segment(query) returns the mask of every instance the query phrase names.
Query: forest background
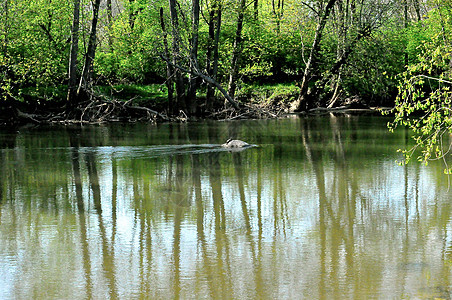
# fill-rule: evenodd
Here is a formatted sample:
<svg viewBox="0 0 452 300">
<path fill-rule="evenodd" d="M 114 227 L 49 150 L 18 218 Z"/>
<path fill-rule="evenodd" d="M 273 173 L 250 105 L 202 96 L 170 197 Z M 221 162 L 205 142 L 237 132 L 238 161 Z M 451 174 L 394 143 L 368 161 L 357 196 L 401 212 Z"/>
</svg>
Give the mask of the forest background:
<svg viewBox="0 0 452 300">
<path fill-rule="evenodd" d="M 410 112 L 432 108 L 415 106 L 436 93 L 443 112 L 450 111 L 448 83 L 451 68 L 452 4 L 447 0 L 306 0 L 94 0 L 1 0 L 0 12 L 0 102 L 2 123 L 7 124 L 21 118 L 38 122 L 43 119 L 93 121 L 139 118 L 155 119 L 212 117 L 239 114 L 240 108 L 247 107 L 249 111 L 267 111 L 274 115 L 282 111 L 306 111 L 316 107 L 331 108 L 344 105 L 373 106 L 396 106 L 402 122 Z"/>
</svg>

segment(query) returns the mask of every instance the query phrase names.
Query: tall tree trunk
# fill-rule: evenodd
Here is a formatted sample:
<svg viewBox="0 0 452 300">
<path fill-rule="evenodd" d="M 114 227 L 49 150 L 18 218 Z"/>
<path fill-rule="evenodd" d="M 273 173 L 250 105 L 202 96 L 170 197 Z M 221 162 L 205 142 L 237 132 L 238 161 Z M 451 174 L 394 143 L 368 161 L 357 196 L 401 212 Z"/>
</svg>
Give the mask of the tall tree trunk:
<svg viewBox="0 0 452 300">
<path fill-rule="evenodd" d="M 236 82 L 238 78 L 238 74 L 240 58 L 241 57 L 243 40 L 242 37 L 242 31 L 243 27 L 244 15 L 246 7 L 246 0 L 240 0 L 240 4 L 238 12 L 237 27 L 235 35 L 234 43 L 233 48 L 233 55 L 231 63 L 231 68 L 230 72 L 228 89 L 228 93 L 233 99 L 235 96 L 236 86 Z"/>
<path fill-rule="evenodd" d="M 253 6 L 254 10 L 254 20 L 257 22 L 259 18 L 259 4 L 258 0 L 253 0 L 254 8 Z"/>
<path fill-rule="evenodd" d="M 358 15 L 356 5 L 356 0 L 350 0 L 350 21 L 353 26 L 356 26 L 358 23 Z"/>
<path fill-rule="evenodd" d="M 404 0 L 403 4 L 404 6 L 404 26 L 405 30 L 407 30 L 409 22 L 408 17 L 408 0 Z M 404 58 L 405 66 L 408 67 L 408 53 L 405 49 Z"/>
<path fill-rule="evenodd" d="M 196 71 L 198 68 L 198 51 L 199 25 L 200 9 L 199 0 L 193 0 L 192 3 L 193 6 L 192 11 L 192 35 L 190 59 L 191 69 Z M 190 74 L 189 79 L 189 90 L 187 99 L 190 109 L 190 113 L 193 114 L 199 113 L 199 107 L 196 100 L 196 94 L 199 84 L 199 77 L 192 74 Z"/>
<path fill-rule="evenodd" d="M 326 76 L 317 81 L 319 86 L 325 86 L 332 78 L 336 77 L 336 86 L 331 99 L 317 99 L 323 105 L 329 100 L 328 108 L 333 107 L 335 101 L 337 100 L 338 86 L 340 83 L 341 71 L 343 67 L 347 62 L 350 56 L 356 48 L 356 44 L 362 39 L 369 36 L 373 31 L 369 28 L 363 28 L 358 34 L 352 38 L 348 38 L 351 40 L 345 44 L 341 52 L 340 56 L 338 56 L 335 62 L 326 73 L 330 76 Z M 313 96 L 318 96 L 317 94 L 313 93 Z"/>
<path fill-rule="evenodd" d="M 133 5 L 134 7 L 135 0 L 129 0 L 129 25 L 132 31 L 134 27 L 135 17 L 135 11 Z"/>
<path fill-rule="evenodd" d="M 172 76 L 174 71 L 172 65 L 167 60 L 167 65 L 166 74 L 167 72 L 166 84 L 168 91 L 168 110 L 171 114 L 174 110 L 174 102 L 173 104 L 174 98 L 173 100 L 174 89 Z M 163 40 L 165 56 L 168 60 L 169 58 L 169 50 L 167 38 L 167 34 L 164 21 L 163 11 L 163 7 L 161 7 L 160 10 L 160 18 L 161 26 L 163 34 Z"/>
<path fill-rule="evenodd" d="M 143 8 L 141 7 L 135 7 L 136 0 L 129 0 L 129 25 L 132 31 L 134 28 L 135 22 L 138 14 L 140 13 Z"/>
<path fill-rule="evenodd" d="M 335 13 L 336 11 L 336 19 L 338 35 L 338 41 L 336 53 L 336 61 L 340 60 L 344 54 L 346 46 L 348 30 L 349 26 L 348 22 L 348 18 L 349 0 L 344 1 L 340 0 L 337 3 Z M 329 100 L 328 107 L 329 108 L 333 107 L 339 97 L 340 92 L 342 64 L 338 70 L 333 81 L 331 85 L 334 91 L 332 96 Z"/>
<path fill-rule="evenodd" d="M 212 79 L 216 80 L 217 78 L 218 67 L 219 53 L 219 38 L 221 30 L 221 25 L 222 9 L 220 4 L 215 0 L 214 4 L 210 12 L 209 23 L 209 37 L 207 51 L 207 58 L 206 69 L 208 74 Z M 206 102 L 207 100 L 206 106 L 207 110 L 211 110 L 215 101 L 214 95 L 215 93 L 215 88 L 211 85 L 207 85 Z"/>
<path fill-rule="evenodd" d="M 216 19 L 216 27 L 214 39 L 213 56 L 212 74 L 214 80 L 217 80 L 218 69 L 219 61 L 219 43 L 221 30 L 222 16 L 222 7 L 223 6 L 219 5 L 217 10 Z"/>
<path fill-rule="evenodd" d="M 208 36 L 206 54 L 206 69 L 207 75 L 213 78 L 212 65 L 212 55 L 214 46 L 215 26 L 215 10 L 213 6 L 209 12 L 208 29 Z M 213 106 L 214 97 L 214 89 L 211 85 L 207 85 L 205 106 L 207 111 L 211 110 Z"/>
<path fill-rule="evenodd" d="M 309 99 L 309 83 L 315 78 L 317 74 L 315 74 L 318 62 L 318 56 L 320 48 L 320 44 L 322 37 L 324 28 L 327 22 L 329 16 L 333 7 L 337 0 L 329 0 L 324 10 L 318 25 L 316 29 L 314 40 L 312 46 L 307 64 L 306 64 L 304 72 L 300 89 L 300 94 L 298 98 L 292 105 L 291 110 L 294 111 L 300 111 L 307 110 L 311 104 L 311 99 Z"/>
<path fill-rule="evenodd" d="M 9 18 L 9 0 L 4 0 L 3 6 L 2 21 L 3 25 L 2 32 L 3 38 L 2 49 L 5 54 L 6 54 L 7 50 L 8 40 L 8 34 L 9 24 L 8 26 Z"/>
<path fill-rule="evenodd" d="M 281 20 L 283 16 L 284 6 L 284 0 L 276 0 L 272 0 L 272 12 L 275 19 L 276 25 L 276 29 L 278 36 L 280 32 Z"/>
<path fill-rule="evenodd" d="M 95 56 L 97 43 L 96 39 L 97 35 L 97 28 L 99 9 L 101 0 L 96 0 L 93 4 L 93 15 L 90 33 L 88 42 L 87 53 L 86 53 L 84 66 L 78 89 L 78 96 L 80 96 L 80 93 L 88 91 L 91 85 L 92 73 L 92 69 Z"/>
<path fill-rule="evenodd" d="M 276 39 L 280 39 L 281 25 L 281 21 L 283 17 L 284 11 L 284 0 L 272 0 L 272 13 L 276 28 Z M 282 71 L 283 64 L 286 58 L 285 57 L 281 50 L 277 48 L 273 56 L 271 63 L 272 64 L 271 71 L 273 78 L 282 78 L 284 75 Z"/>
<path fill-rule="evenodd" d="M 107 13 L 108 31 L 108 44 L 111 52 L 112 48 L 112 43 L 113 45 L 111 33 L 113 22 L 113 15 L 112 4 L 112 0 L 107 0 Z"/>
<path fill-rule="evenodd" d="M 413 0 L 414 5 L 417 17 L 417 20 L 419 21 L 423 20 L 422 19 L 420 8 L 419 0 Z"/>
<path fill-rule="evenodd" d="M 68 76 L 69 74 L 68 87 L 67 102 L 70 107 L 76 105 L 78 101 L 77 96 L 78 73 L 77 70 L 78 43 L 79 37 L 80 4 L 80 0 L 74 0 L 74 6 L 73 19 L 71 31 L 71 41 L 70 50 L 69 65 Z"/>
<path fill-rule="evenodd" d="M 169 0 L 170 12 L 171 21 L 172 27 L 172 32 L 173 36 L 172 47 L 173 65 L 178 66 L 180 59 L 180 47 L 179 26 L 177 10 L 177 5 L 176 0 Z M 173 113 L 176 113 L 177 110 L 181 110 L 185 109 L 185 98 L 184 91 L 185 93 L 183 78 L 181 71 L 177 68 L 173 68 L 176 86 L 176 104 Z"/>
</svg>

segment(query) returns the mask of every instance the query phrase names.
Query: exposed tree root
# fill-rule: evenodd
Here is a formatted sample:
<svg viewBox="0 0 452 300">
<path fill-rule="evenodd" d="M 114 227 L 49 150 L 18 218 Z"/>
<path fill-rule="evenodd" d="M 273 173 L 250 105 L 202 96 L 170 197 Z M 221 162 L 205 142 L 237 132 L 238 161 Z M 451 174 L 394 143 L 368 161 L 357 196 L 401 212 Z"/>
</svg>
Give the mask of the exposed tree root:
<svg viewBox="0 0 452 300">
<path fill-rule="evenodd" d="M 52 124 L 97 124 L 109 122 L 150 122 L 154 123 L 163 122 L 185 122 L 200 119 L 188 115 L 182 110 L 176 115 L 169 116 L 164 112 L 160 112 L 151 108 L 134 104 L 134 98 L 127 101 L 123 101 L 112 99 L 97 95 L 89 100 L 81 102 L 75 107 L 69 109 L 64 107 L 56 108 L 51 112 L 47 109 L 38 110 L 36 109 L 30 110 L 25 107 L 20 109 L 11 107 L 11 112 L 9 118 L 0 120 L 0 123 L 11 125 L 17 123 Z M 239 108 L 228 106 L 205 113 L 201 118 L 207 119 L 224 120 L 249 119 L 256 119 L 277 118 L 282 116 L 286 109 L 277 105 L 266 105 L 251 103 L 241 103 Z"/>
<path fill-rule="evenodd" d="M 12 110 L 12 115 L 7 120 L 3 120 L 5 124 L 11 125 L 15 123 L 54 124 L 54 123 L 65 124 L 96 124 L 108 122 L 122 121 L 127 122 L 135 122 L 139 121 L 157 123 L 155 122 L 174 121 L 180 121 L 178 117 L 171 118 L 165 115 L 147 107 L 132 105 L 130 100 L 126 102 L 115 100 L 98 100 L 86 101 L 81 103 L 76 107 L 69 110 L 62 108 L 58 111 L 43 113 L 35 110 L 33 113 L 22 111 L 17 108 Z"/>
<path fill-rule="evenodd" d="M 54 123 L 100 123 L 118 121 L 145 121 L 149 122 L 168 121 L 172 121 L 169 117 L 162 113 L 160 113 L 147 107 L 144 107 L 131 104 L 133 100 L 125 101 L 96 99 L 95 100 L 82 103 L 72 112 L 59 114 L 48 120 Z"/>
</svg>

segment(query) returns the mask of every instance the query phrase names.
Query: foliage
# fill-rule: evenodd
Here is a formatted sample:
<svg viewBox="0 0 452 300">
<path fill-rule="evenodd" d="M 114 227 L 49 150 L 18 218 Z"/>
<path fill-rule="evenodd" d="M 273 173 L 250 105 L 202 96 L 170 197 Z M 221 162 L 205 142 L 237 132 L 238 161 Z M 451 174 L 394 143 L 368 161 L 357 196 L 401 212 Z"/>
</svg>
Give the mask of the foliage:
<svg viewBox="0 0 452 300">
<path fill-rule="evenodd" d="M 343 88 L 347 96 L 359 95 L 361 98 L 366 100 L 369 105 L 378 105 L 391 106 L 397 94 L 398 75 L 404 68 L 404 46 L 405 40 L 399 31 L 392 29 L 375 34 L 374 39 L 368 39 L 359 44 L 343 73 Z"/>
<path fill-rule="evenodd" d="M 130 20 L 131 16 L 126 13 L 116 15 L 107 34 L 109 36 L 104 40 L 109 42 L 104 43 L 96 58 L 95 69 L 97 75 L 110 81 L 114 81 L 118 82 L 126 80 L 137 83 L 147 83 L 162 82 L 161 74 L 164 74 L 164 65 L 157 55 L 159 51 L 158 46 L 158 40 L 161 34 L 160 29 L 155 25 L 155 21 L 158 17 L 155 12 L 156 8 L 151 6 L 147 6 L 137 1 L 126 3 L 126 11 L 132 10 L 138 12 L 134 15 L 133 28 Z"/>
<path fill-rule="evenodd" d="M 425 29 L 420 36 L 425 36 L 422 45 L 418 47 L 419 54 L 416 61 L 410 64 L 407 69 L 401 76 L 399 87 L 399 93 L 396 101 L 394 122 L 389 125 L 392 130 L 399 125 L 409 126 L 414 133 L 415 147 L 403 150 L 407 163 L 418 148 L 422 149 L 418 159 L 426 163 L 432 159 L 443 159 L 446 166 L 445 172 L 451 174 L 452 169 L 448 167 L 447 161 L 452 145 L 450 138 L 452 131 L 452 109 L 451 102 L 452 94 L 451 89 L 452 85 L 451 58 L 452 49 L 450 44 L 452 23 L 450 6 L 445 5 L 431 11 L 428 18 L 423 23 Z"/>
<path fill-rule="evenodd" d="M 2 41 L 0 53 L 1 88 L 3 96 L 16 97 L 19 86 L 52 86 L 62 82 L 65 78 L 67 63 L 67 40 L 70 18 L 69 7 L 66 1 L 58 0 L 54 1 L 44 0 L 38 0 L 28 1 L 18 0 L 9 2 L 8 7 L 4 7 L 2 12 L 3 30 L 0 35 Z"/>
</svg>

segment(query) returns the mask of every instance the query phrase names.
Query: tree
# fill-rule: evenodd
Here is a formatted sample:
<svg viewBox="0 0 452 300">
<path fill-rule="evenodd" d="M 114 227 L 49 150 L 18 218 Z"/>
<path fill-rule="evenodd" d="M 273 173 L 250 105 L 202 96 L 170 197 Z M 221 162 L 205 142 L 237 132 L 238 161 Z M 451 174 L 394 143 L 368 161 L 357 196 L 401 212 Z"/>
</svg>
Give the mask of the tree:
<svg viewBox="0 0 452 300">
<path fill-rule="evenodd" d="M 33 1 L 17 0 L 13 1 L 5 0 L 0 5 L 0 91 L 1 97 L 18 102 L 25 102 L 35 105 L 35 100 L 24 96 L 23 89 L 33 87 L 43 90 L 48 87 L 54 87 L 65 78 L 67 70 L 67 60 L 64 59 L 68 49 L 67 37 L 69 36 L 68 27 L 70 5 L 66 1 L 58 0 L 47 0 Z M 48 99 L 52 96 L 48 94 L 44 94 L 43 98 Z"/>
<path fill-rule="evenodd" d="M 106 3 L 107 9 L 107 17 L 108 35 L 108 44 L 111 50 L 113 42 L 112 40 L 111 33 L 113 22 L 113 15 L 112 0 L 107 0 L 107 5 Z"/>
<path fill-rule="evenodd" d="M 174 105 L 173 114 L 182 111 L 186 114 L 197 114 L 199 110 L 198 102 L 196 98 L 196 91 L 199 86 L 199 81 L 202 80 L 207 84 L 207 101 L 213 99 L 214 89 L 218 89 L 225 98 L 235 109 L 239 107 L 231 95 L 221 85 L 216 78 L 218 70 L 219 45 L 221 22 L 221 2 L 216 0 L 208 4 L 213 4 L 209 13 L 209 37 L 207 41 L 207 46 L 205 68 L 199 64 L 198 57 L 199 47 L 199 27 L 200 7 L 196 0 L 193 2 L 191 31 L 187 30 L 187 26 L 185 16 L 181 6 L 177 5 L 175 0 L 170 0 L 170 17 L 172 25 L 172 47 L 171 58 L 166 55 L 161 55 L 164 61 L 172 68 L 173 72 L 167 79 L 175 81 L 177 100 Z M 182 17 L 183 22 L 179 22 L 179 13 Z M 188 82 L 184 76 L 189 75 Z M 211 108 L 209 103 L 206 107 Z"/>
<path fill-rule="evenodd" d="M 306 64 L 301 83 L 299 97 L 292 105 L 292 111 L 305 111 L 315 106 L 325 106 L 332 107 L 338 99 L 341 86 L 343 69 L 348 63 L 351 56 L 356 50 L 360 41 L 369 38 L 374 33 L 388 22 L 393 20 L 392 16 L 395 11 L 396 1 L 377 0 L 359 1 L 359 5 L 355 0 L 329 0 L 321 11 L 320 20 L 317 26 L 312 47 L 311 48 L 309 58 Z M 329 16 L 333 26 L 328 30 L 333 30 L 337 33 L 334 42 L 336 45 L 336 52 L 335 59 L 329 62 L 321 59 L 323 49 L 321 47 L 323 32 L 326 26 Z M 330 50 L 326 47 L 327 55 Z"/>
<path fill-rule="evenodd" d="M 179 29 L 179 20 L 177 7 L 176 0 L 169 0 L 170 15 L 171 19 L 172 31 L 172 62 L 174 66 L 181 66 L 181 48 L 180 50 L 181 43 L 181 39 Z M 174 74 L 176 90 L 176 105 L 172 108 L 175 109 L 184 110 L 186 109 L 185 96 L 185 90 L 183 76 L 182 71 L 178 68 L 173 68 Z M 173 113 L 177 113 L 173 109 Z"/>
<path fill-rule="evenodd" d="M 275 20 L 276 26 L 276 30 L 279 35 L 281 28 L 281 21 L 283 17 L 284 13 L 284 0 L 272 0 L 272 13 Z"/>
<path fill-rule="evenodd" d="M 200 5 L 199 0 L 192 0 L 192 35 L 190 51 L 190 62 L 192 71 L 199 69 L 198 64 L 198 55 L 199 33 Z M 199 112 L 199 107 L 196 100 L 196 95 L 199 84 L 199 76 L 193 75 L 193 71 L 189 78 L 189 89 L 187 97 L 187 102 L 189 103 L 190 113 L 193 114 Z"/>
<path fill-rule="evenodd" d="M 5 0 L 2 4 L 0 18 L 0 24 L 1 28 L 0 35 L 1 39 L 0 55 L 0 81 L 1 79 L 0 88 L 0 100 L 8 99 L 13 87 L 12 87 L 7 68 L 6 66 L 9 64 L 9 60 L 7 56 L 9 39 L 9 1 Z"/>
<path fill-rule="evenodd" d="M 0 5 L 0 91 L 2 98 L 35 105 L 49 99 L 63 99 L 68 111 L 77 108 L 82 100 L 98 96 L 106 87 L 93 88 L 95 82 L 101 85 L 114 84 L 166 84 L 168 89 L 168 113 L 178 115 L 183 111 L 188 117 L 222 108 L 222 101 L 215 96 L 218 90 L 236 108 L 235 97 L 242 99 L 252 93 L 249 88 L 240 89 L 238 82 L 249 85 L 299 82 L 299 87 L 291 87 L 290 99 L 297 98 L 292 105 L 293 110 L 306 110 L 315 106 L 333 107 L 356 95 L 368 102 L 384 92 L 387 99 L 394 95 L 395 83 L 394 74 L 400 73 L 406 64 L 414 64 L 420 51 L 420 45 L 434 36 L 428 29 L 422 29 L 422 17 L 428 9 L 435 9 L 435 28 L 444 41 L 450 39 L 449 33 L 447 1 L 436 0 L 432 2 L 413 0 L 323 0 L 307 1 L 285 0 L 238 0 L 232 1 L 216 0 L 198 1 L 157 0 L 153 2 L 143 0 L 122 0 L 118 2 L 94 0 L 88 2 L 55 0 L 4 0 Z M 163 103 L 146 102 L 161 109 Z M 292 91 L 299 88 L 298 98 Z M 165 59 L 156 59 L 156 52 Z M 206 96 L 202 104 L 199 95 Z M 399 13 L 391 15 L 391 10 Z"/>
<path fill-rule="evenodd" d="M 71 41 L 69 62 L 68 81 L 68 88 L 67 101 L 69 106 L 74 107 L 77 103 L 78 73 L 77 69 L 78 61 L 77 63 L 78 53 L 79 27 L 80 19 L 80 0 L 74 0 L 74 4 L 73 19 L 71 30 Z"/>
<path fill-rule="evenodd" d="M 174 71 L 173 72 L 173 67 L 169 60 L 170 55 L 169 50 L 167 38 L 167 33 L 165 24 L 164 19 L 164 10 L 162 6 L 159 11 L 160 13 L 160 23 L 163 34 L 164 55 L 168 59 L 166 62 L 166 81 L 165 81 L 167 88 L 168 94 L 167 92 L 168 109 L 169 113 L 174 111 L 173 105 L 173 96 L 174 92 L 172 75 Z"/>
<path fill-rule="evenodd" d="M 81 93 L 86 93 L 90 89 L 92 84 L 91 81 L 92 80 L 93 64 L 95 57 L 97 45 L 97 28 L 100 4 L 101 0 L 94 0 L 92 10 L 93 15 L 92 19 L 90 32 L 88 42 L 87 51 L 85 55 L 85 60 L 81 77 L 77 92 L 79 97 Z"/>
<path fill-rule="evenodd" d="M 246 5 L 246 0 L 239 0 L 240 2 L 238 10 L 237 25 L 233 46 L 233 55 L 231 61 L 231 68 L 229 78 L 228 93 L 233 99 L 236 91 L 237 82 L 239 71 L 239 67 L 240 59 L 243 49 L 243 43 L 242 34 Z"/>
<path fill-rule="evenodd" d="M 208 76 L 210 76 L 213 80 L 217 80 L 219 57 L 219 42 L 221 29 L 222 15 L 222 6 L 220 0 L 213 0 L 209 11 L 208 28 L 208 37 L 206 55 L 206 71 Z M 212 109 L 215 100 L 214 95 L 215 88 L 211 85 L 208 84 L 206 94 L 206 105 L 205 105 L 208 110 Z"/>
<path fill-rule="evenodd" d="M 312 101 L 309 97 L 309 85 L 312 80 L 318 76 L 316 73 L 316 69 L 319 61 L 318 58 L 320 47 L 320 43 L 322 39 L 323 33 L 325 27 L 333 7 L 337 0 L 328 0 L 326 6 L 321 10 L 320 14 L 320 18 L 316 29 L 314 38 L 309 57 L 305 67 L 301 83 L 299 96 L 297 100 L 292 105 L 292 110 L 295 111 L 307 110 Z"/>
</svg>

